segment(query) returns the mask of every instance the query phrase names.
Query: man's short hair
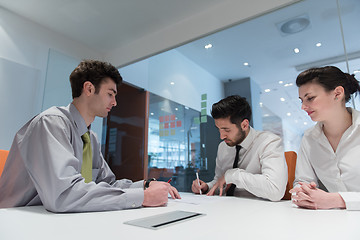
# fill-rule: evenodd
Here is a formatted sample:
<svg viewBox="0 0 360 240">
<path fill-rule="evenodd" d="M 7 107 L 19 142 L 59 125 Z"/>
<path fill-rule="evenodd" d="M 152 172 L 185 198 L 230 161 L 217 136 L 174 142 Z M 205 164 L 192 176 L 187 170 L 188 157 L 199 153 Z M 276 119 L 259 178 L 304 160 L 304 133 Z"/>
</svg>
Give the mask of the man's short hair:
<svg viewBox="0 0 360 240">
<path fill-rule="evenodd" d="M 113 80 L 117 86 L 122 83 L 122 78 L 118 70 L 114 66 L 109 63 L 95 60 L 83 60 L 73 71 L 70 75 L 70 82 L 72 90 L 72 97 L 75 98 L 79 97 L 82 94 L 83 84 L 87 81 L 91 82 L 95 88 L 95 93 L 99 93 L 101 83 L 103 82 L 105 78 L 109 78 Z"/>
<path fill-rule="evenodd" d="M 247 99 L 238 95 L 233 95 L 225 98 L 216 103 L 212 106 L 211 114 L 214 119 L 226 118 L 230 117 L 231 124 L 232 123 L 238 125 L 245 119 L 249 120 L 250 122 L 252 112 L 249 103 L 245 100 Z"/>
</svg>

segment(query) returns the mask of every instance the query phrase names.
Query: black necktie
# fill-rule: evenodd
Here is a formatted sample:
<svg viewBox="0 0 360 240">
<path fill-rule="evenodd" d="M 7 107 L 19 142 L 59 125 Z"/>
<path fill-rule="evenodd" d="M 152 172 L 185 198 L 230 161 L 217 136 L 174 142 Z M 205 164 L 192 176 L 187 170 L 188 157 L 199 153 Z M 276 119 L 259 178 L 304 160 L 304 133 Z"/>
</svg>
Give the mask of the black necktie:
<svg viewBox="0 0 360 240">
<path fill-rule="evenodd" d="M 236 145 L 236 153 L 233 165 L 233 168 L 237 168 L 238 167 L 239 157 L 239 152 L 241 148 L 241 146 L 240 145 Z M 236 187 L 236 185 L 235 184 L 231 184 L 231 185 L 226 194 L 228 196 L 232 196 L 234 195 L 234 191 Z"/>
</svg>

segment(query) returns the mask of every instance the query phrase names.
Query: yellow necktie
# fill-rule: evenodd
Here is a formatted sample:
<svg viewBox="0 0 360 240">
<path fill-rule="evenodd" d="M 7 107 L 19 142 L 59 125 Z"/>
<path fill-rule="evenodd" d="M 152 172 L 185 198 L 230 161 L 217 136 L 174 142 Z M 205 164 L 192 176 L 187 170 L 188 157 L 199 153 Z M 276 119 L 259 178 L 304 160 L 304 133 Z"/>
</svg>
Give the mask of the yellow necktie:
<svg viewBox="0 0 360 240">
<path fill-rule="evenodd" d="M 83 161 L 81 171 L 81 173 L 84 179 L 85 179 L 85 183 L 88 183 L 92 181 L 92 151 L 90 137 L 89 132 L 86 132 L 83 136 L 82 134 L 82 139 L 84 143 L 83 148 Z"/>
</svg>

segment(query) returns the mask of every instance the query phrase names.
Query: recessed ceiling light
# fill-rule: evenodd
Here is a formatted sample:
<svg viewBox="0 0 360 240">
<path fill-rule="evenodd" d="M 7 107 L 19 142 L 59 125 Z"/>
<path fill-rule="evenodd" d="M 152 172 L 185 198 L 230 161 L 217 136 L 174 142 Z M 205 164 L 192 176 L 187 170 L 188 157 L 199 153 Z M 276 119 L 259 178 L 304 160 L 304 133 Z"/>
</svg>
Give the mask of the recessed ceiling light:
<svg viewBox="0 0 360 240">
<path fill-rule="evenodd" d="M 265 114 L 262 116 L 267 117 L 269 116 L 269 114 Z"/>
<path fill-rule="evenodd" d="M 285 100 L 285 98 L 280 98 L 280 101 L 284 102 Z"/>
<path fill-rule="evenodd" d="M 259 102 L 260 107 L 264 106 L 263 105 L 263 103 L 261 102 Z"/>
<path fill-rule="evenodd" d="M 207 44 L 206 46 L 205 44 L 205 49 L 209 49 L 212 48 L 212 44 Z"/>
<path fill-rule="evenodd" d="M 154 115 L 154 113 L 149 113 L 152 115 Z"/>
<path fill-rule="evenodd" d="M 175 108 L 176 111 L 178 111 L 178 108 Z"/>
<path fill-rule="evenodd" d="M 300 51 L 299 48 L 294 48 L 294 52 L 297 53 L 301 52 Z"/>
<path fill-rule="evenodd" d="M 277 83 L 282 84 L 283 84 L 283 81 L 280 81 Z"/>
<path fill-rule="evenodd" d="M 270 92 L 272 90 L 268 89 L 265 89 L 264 92 Z"/>
<path fill-rule="evenodd" d="M 307 125 L 309 123 L 305 122 L 304 121 L 304 125 Z"/>
<path fill-rule="evenodd" d="M 285 87 L 292 86 L 294 84 L 292 83 L 288 83 L 283 86 Z"/>
<path fill-rule="evenodd" d="M 170 82 L 171 86 L 172 85 L 176 84 L 174 82 Z"/>
<path fill-rule="evenodd" d="M 316 47 L 321 47 L 322 45 L 319 41 L 317 44 L 316 42 Z"/>
<path fill-rule="evenodd" d="M 307 15 L 303 15 L 289 20 L 285 22 L 281 23 L 281 27 L 280 28 L 281 32 L 288 34 L 293 34 L 302 31 L 308 27 L 310 23 L 310 21 Z"/>
<path fill-rule="evenodd" d="M 243 65 L 245 66 L 249 66 L 249 63 L 248 62 L 244 62 Z"/>
<path fill-rule="evenodd" d="M 291 116 L 291 113 L 289 112 L 288 111 L 287 116 Z"/>
</svg>

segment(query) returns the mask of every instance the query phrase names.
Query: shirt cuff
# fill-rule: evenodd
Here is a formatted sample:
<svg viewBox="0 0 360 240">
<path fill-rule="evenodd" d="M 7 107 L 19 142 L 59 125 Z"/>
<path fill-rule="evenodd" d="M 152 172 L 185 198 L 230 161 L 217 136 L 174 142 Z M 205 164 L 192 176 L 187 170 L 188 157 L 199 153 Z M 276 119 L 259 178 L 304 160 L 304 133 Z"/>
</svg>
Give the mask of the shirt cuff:
<svg viewBox="0 0 360 240">
<path fill-rule="evenodd" d="M 126 200 L 125 204 L 125 208 L 129 209 L 130 208 L 136 208 L 141 207 L 144 200 L 144 192 L 143 188 L 130 188 L 122 190 L 125 194 Z"/>
<path fill-rule="evenodd" d="M 345 203 L 347 211 L 348 210 L 360 210 L 360 193 L 356 192 L 339 192 L 340 195 L 343 199 Z"/>
</svg>

